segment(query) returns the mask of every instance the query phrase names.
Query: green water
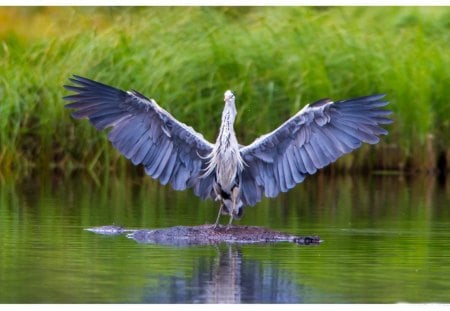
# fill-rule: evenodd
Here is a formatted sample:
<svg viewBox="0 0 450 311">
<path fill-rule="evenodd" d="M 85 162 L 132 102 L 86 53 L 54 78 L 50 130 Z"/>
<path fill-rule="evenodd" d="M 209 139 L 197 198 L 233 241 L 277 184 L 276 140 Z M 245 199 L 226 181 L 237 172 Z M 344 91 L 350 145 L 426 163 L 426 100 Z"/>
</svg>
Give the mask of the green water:
<svg viewBox="0 0 450 311">
<path fill-rule="evenodd" d="M 450 181 L 438 182 L 435 177 L 369 176 L 332 177 L 322 174 L 311 177 L 292 191 L 273 200 L 265 200 L 254 208 L 248 208 L 240 224 L 257 225 L 301 235 L 319 234 L 324 241 L 320 246 L 302 246 L 286 243 L 264 245 L 175 247 L 141 244 L 122 236 L 101 236 L 82 230 L 88 227 L 115 224 L 133 228 L 149 228 L 210 223 L 215 220 L 217 208 L 213 201 L 200 202 L 191 192 L 175 192 L 148 179 L 103 177 L 97 180 L 88 176 L 60 179 L 55 177 L 18 183 L 0 180 L 0 303 L 181 303 L 224 302 L 267 303 L 347 303 L 450 302 Z"/>
</svg>

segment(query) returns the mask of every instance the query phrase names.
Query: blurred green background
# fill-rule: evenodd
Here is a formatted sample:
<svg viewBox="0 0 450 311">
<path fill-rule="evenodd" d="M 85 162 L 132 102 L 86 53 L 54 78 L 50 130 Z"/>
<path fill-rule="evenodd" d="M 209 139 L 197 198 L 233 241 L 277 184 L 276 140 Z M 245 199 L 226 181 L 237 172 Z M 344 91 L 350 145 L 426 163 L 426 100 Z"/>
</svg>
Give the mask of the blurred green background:
<svg viewBox="0 0 450 311">
<path fill-rule="evenodd" d="M 177 118 L 193 127 L 211 141 L 215 141 L 223 104 L 223 91 L 231 88 L 237 95 L 238 114 L 236 131 L 241 144 L 247 144 L 260 135 L 275 128 L 306 104 L 325 97 L 336 100 L 376 93 L 386 93 L 395 122 L 387 127 L 390 133 L 377 146 L 366 146 L 334 163 L 330 170 L 343 171 L 387 170 L 415 172 L 447 171 L 450 163 L 450 105 L 449 100 L 450 78 L 450 7 L 178 7 L 138 8 L 116 7 L 2 7 L 0 11 L 0 171 L 2 175 L 17 177 L 56 171 L 66 174 L 80 170 L 96 172 L 113 171 L 127 172 L 132 167 L 108 142 L 105 134 L 98 133 L 85 121 L 74 121 L 64 106 L 63 96 L 68 94 L 62 86 L 72 74 L 82 75 L 124 89 L 135 89 L 152 98 Z"/>
</svg>

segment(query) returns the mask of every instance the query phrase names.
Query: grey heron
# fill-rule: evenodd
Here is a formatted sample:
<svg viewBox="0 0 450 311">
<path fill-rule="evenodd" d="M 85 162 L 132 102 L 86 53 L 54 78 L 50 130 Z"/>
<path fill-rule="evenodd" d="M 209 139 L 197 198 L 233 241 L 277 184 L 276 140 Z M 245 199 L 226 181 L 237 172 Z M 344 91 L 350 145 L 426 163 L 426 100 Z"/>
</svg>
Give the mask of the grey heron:
<svg viewBox="0 0 450 311">
<path fill-rule="evenodd" d="M 241 217 L 245 206 L 253 206 L 265 196 L 273 199 L 281 192 L 286 192 L 321 168 L 335 161 L 341 156 L 361 146 L 363 142 L 371 144 L 379 143 L 379 136 L 389 133 L 381 125 L 389 124 L 393 121 L 387 116 L 392 112 L 382 108 L 388 104 L 383 98 L 384 94 L 361 97 L 333 102 L 329 98 L 307 105 L 275 130 L 258 138 L 251 145 L 243 146 L 238 143 L 234 129 L 234 124 L 237 113 L 234 92 L 226 91 L 224 95 L 224 106 L 220 128 L 215 144 L 209 142 L 191 127 L 177 120 L 153 100 L 146 97 L 135 90 L 125 91 L 85 78 L 75 75 L 69 79 L 74 85 L 64 85 L 66 89 L 75 93 L 63 98 L 71 102 L 64 107 L 75 109 L 72 115 L 75 119 L 87 118 L 99 130 L 110 128 L 108 138 L 113 145 L 118 150 L 135 165 L 142 164 L 146 173 L 164 185 L 170 183 L 175 190 L 183 190 L 191 187 L 195 194 L 202 199 L 209 198 L 220 201 L 220 208 L 214 227 L 218 225 L 221 213 L 230 215 L 229 224 L 236 218 Z"/>
</svg>

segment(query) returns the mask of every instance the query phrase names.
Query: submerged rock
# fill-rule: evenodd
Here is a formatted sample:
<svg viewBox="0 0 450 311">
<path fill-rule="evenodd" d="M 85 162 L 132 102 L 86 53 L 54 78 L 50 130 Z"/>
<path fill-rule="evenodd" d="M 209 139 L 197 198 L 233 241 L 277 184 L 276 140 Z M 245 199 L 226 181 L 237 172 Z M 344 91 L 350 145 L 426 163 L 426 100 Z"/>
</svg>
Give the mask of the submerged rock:
<svg viewBox="0 0 450 311">
<path fill-rule="evenodd" d="M 98 234 L 109 235 L 114 235 L 127 234 L 128 237 L 140 243 L 145 243 L 182 246 L 189 245 L 205 245 L 225 243 L 236 243 L 240 244 L 263 243 L 286 242 L 291 242 L 302 245 L 319 244 L 322 242 L 318 236 L 298 236 L 276 231 L 262 227 L 252 226 L 239 226 L 235 225 L 227 226 L 220 226 L 215 228 L 210 224 L 195 226 L 178 226 L 166 228 L 154 229 L 143 229 L 137 230 L 131 229 L 127 229 L 117 226 L 104 226 L 85 229 Z"/>
</svg>

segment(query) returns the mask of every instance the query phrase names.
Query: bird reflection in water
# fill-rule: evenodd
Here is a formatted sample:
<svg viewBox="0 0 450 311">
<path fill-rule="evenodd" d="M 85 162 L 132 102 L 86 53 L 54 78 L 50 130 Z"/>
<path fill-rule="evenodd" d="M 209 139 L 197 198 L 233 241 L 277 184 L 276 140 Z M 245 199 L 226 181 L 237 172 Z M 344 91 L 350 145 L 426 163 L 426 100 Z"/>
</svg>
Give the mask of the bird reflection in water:
<svg viewBox="0 0 450 311">
<path fill-rule="evenodd" d="M 158 276 L 158 281 L 152 286 L 145 289 L 146 293 L 144 299 L 146 303 L 298 303 L 302 302 L 302 296 L 305 291 L 304 287 L 295 282 L 290 272 L 280 269 L 275 265 L 265 263 L 252 259 L 246 259 L 240 246 L 235 245 L 217 246 L 217 257 L 199 257 L 194 267 L 191 278 L 183 276 L 176 276 L 166 277 Z"/>
<path fill-rule="evenodd" d="M 241 284 L 242 262 L 242 253 L 240 249 L 233 249 L 231 245 L 224 249 L 218 249 L 218 255 L 214 260 L 210 280 L 206 282 L 205 291 L 205 303 L 236 303 L 241 301 Z"/>
</svg>

